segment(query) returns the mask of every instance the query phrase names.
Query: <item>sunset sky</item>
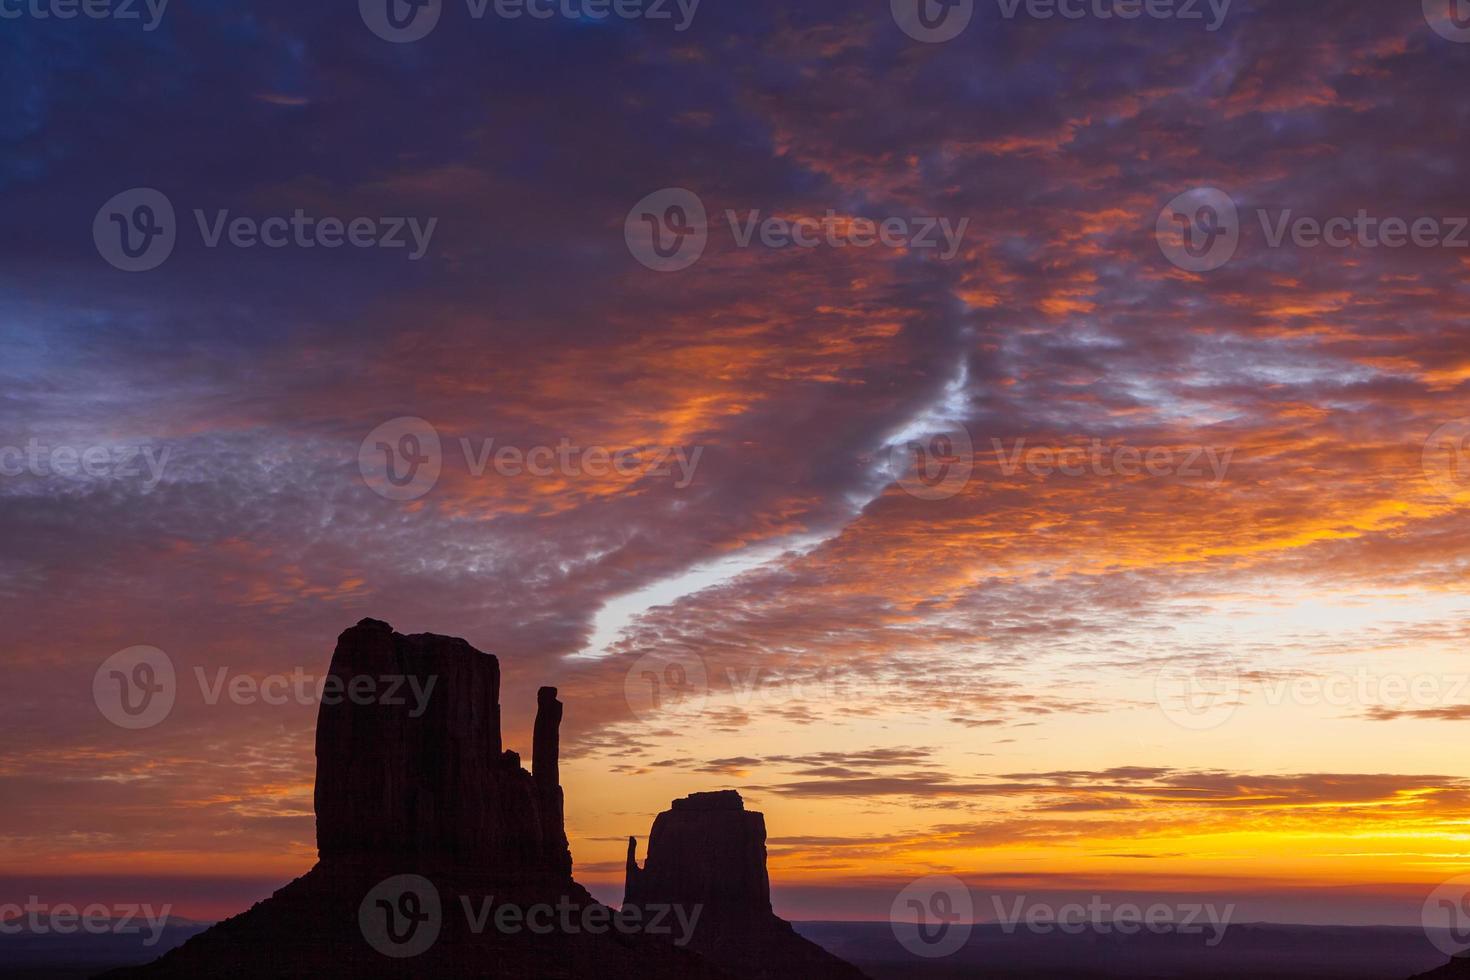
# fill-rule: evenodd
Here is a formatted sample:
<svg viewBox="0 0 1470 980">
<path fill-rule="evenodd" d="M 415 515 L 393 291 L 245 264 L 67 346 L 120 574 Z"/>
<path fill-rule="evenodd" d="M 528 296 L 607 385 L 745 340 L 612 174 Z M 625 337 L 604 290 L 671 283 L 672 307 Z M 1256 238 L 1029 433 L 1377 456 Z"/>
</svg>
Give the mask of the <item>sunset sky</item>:
<svg viewBox="0 0 1470 980">
<path fill-rule="evenodd" d="M 0 591 L 9 705 L 0 718 L 0 892 L 169 903 L 200 919 L 234 913 L 312 866 L 315 703 L 211 703 L 196 678 L 324 675 L 337 634 L 363 617 L 462 638 L 501 659 L 507 745 L 528 757 L 537 686 L 557 685 L 566 704 L 562 772 L 576 875 L 604 900 L 620 899 L 624 848 L 675 796 L 733 787 L 766 816 L 777 911 L 789 918 L 884 918 L 895 893 L 921 875 L 955 874 L 985 893 L 1231 895 L 1248 919 L 1415 924 L 1426 892 L 1470 868 L 1469 342 L 1470 230 L 1436 245 L 1272 243 L 1276 221 L 1360 215 L 1465 228 L 1470 50 L 1416 0 L 1235 0 L 1221 22 L 1011 17 L 987 0 L 954 40 L 927 44 L 904 33 L 885 0 L 702 0 L 692 21 L 473 18 L 453 0 L 428 38 L 400 44 L 375 36 L 349 2 L 175 0 L 155 29 L 118 21 L 7 21 L 0 34 L 0 181 L 6 206 L 0 313 Z M 206 245 L 203 215 L 436 221 L 421 259 L 407 248 Z M 114 726 L 93 700 L 93 674 L 113 653 L 143 644 L 164 651 L 179 673 L 173 712 L 146 730 Z M 92 235 L 99 208 L 130 188 L 157 188 L 177 211 L 177 248 L 157 269 L 129 273 L 109 265 Z M 741 245 L 752 213 L 850 231 L 858 218 L 965 226 L 958 248 Z M 1219 269 L 1180 269 L 1156 229 L 1172 201 L 1214 187 L 1238 207 L 1239 246 Z M 707 211 L 706 249 L 687 269 L 659 272 L 640 261 L 638 203 L 670 187 L 691 192 Z M 441 439 L 438 481 L 408 501 L 366 476 L 381 426 L 419 418 Z M 474 470 L 485 447 L 627 450 L 625 473 L 583 454 L 543 475 Z M 912 443 L 944 450 L 969 477 L 935 489 L 916 479 Z M 646 682 L 689 677 L 695 698 L 652 706 Z M 97 465 L 57 473 L 58 447 Z"/>
</svg>

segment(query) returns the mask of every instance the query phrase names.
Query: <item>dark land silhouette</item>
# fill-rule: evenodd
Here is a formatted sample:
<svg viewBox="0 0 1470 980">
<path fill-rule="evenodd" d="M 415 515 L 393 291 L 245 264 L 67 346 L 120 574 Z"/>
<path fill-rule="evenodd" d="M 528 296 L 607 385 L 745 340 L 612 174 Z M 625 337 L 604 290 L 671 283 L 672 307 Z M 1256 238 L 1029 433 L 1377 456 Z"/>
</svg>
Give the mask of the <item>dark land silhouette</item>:
<svg viewBox="0 0 1470 980">
<path fill-rule="evenodd" d="M 319 862 L 309 872 L 242 914 L 223 921 L 150 964 L 109 974 L 113 978 L 284 977 L 395 977 L 634 978 L 712 980 L 731 976 L 665 936 L 650 934 L 644 923 L 624 931 L 610 926 L 611 912 L 572 879 L 557 766 L 561 706 L 552 687 L 540 690 L 530 773 L 501 742 L 498 660 L 459 639 L 427 634 L 405 636 L 370 618 L 341 634 L 329 670 L 347 689 L 353 677 L 404 676 L 435 685 L 419 718 L 412 703 L 322 702 L 316 736 L 317 778 L 315 793 Z M 517 915 L 508 929 L 499 928 L 494 909 L 545 910 L 534 929 Z"/>
<path fill-rule="evenodd" d="M 1134 980 L 1141 978 L 1186 978 L 1190 980 L 1407 980 L 1458 980 L 1465 972 L 1441 972 L 1449 958 L 1434 948 L 1419 927 L 1313 926 L 1248 923 L 1233 925 L 1221 946 L 1207 949 L 1198 937 L 1167 935 L 1035 935 L 1022 930 L 1008 935 L 992 924 L 978 927 L 965 947 L 946 958 L 920 959 L 897 943 L 887 921 L 867 922 L 795 922 L 796 931 L 853 964 L 874 980 Z M 146 963 L 204 930 L 208 925 L 173 919 L 156 946 L 143 946 L 145 934 L 0 935 L 0 978 L 12 980 L 86 980 L 112 968 Z M 349 975 L 345 968 L 324 970 L 323 976 Z"/>
<path fill-rule="evenodd" d="M 763 813 L 746 810 L 738 791 L 699 793 L 674 801 L 670 809 L 659 814 L 650 833 L 647 860 L 641 869 L 636 862 L 636 837 L 629 840 L 624 903 L 642 906 L 669 903 L 703 907 L 703 914 L 689 946 L 738 976 L 761 980 L 782 977 L 802 977 L 808 980 L 863 980 L 865 974 L 802 936 L 772 911 L 766 860 L 766 831 Z"/>
<path fill-rule="evenodd" d="M 676 801 L 654 821 L 643 866 L 636 862 L 636 838 L 629 841 L 624 907 L 679 907 L 699 914 L 688 931 L 606 928 L 612 914 L 572 878 L 558 768 L 561 704 L 553 687 L 539 690 L 530 771 L 501 743 L 498 660 L 458 639 L 428 634 L 403 636 L 380 621 L 364 620 L 340 636 L 330 668 L 347 691 L 352 677 L 410 676 L 431 693 L 420 714 L 414 700 L 322 703 L 316 735 L 318 864 L 246 912 L 209 927 L 181 921 L 170 924 L 157 951 L 140 949 L 136 937 L 0 935 L 0 977 L 82 977 L 121 963 L 110 978 L 287 977 L 474 977 L 723 980 L 926 980 L 1118 977 L 1406 980 L 1470 980 L 1470 959 L 1444 960 L 1420 930 L 1236 925 L 1214 949 L 1186 935 L 1037 935 L 981 925 L 952 957 L 921 959 L 898 943 L 888 923 L 786 923 L 772 911 L 764 815 L 746 809 L 738 792 L 697 793 Z M 581 925 L 600 920 L 604 928 L 499 928 L 495 909 L 564 909 Z"/>
<path fill-rule="evenodd" d="M 1470 980 L 1470 951 L 1450 960 L 1447 964 L 1435 970 L 1417 975 L 1409 980 Z"/>
</svg>

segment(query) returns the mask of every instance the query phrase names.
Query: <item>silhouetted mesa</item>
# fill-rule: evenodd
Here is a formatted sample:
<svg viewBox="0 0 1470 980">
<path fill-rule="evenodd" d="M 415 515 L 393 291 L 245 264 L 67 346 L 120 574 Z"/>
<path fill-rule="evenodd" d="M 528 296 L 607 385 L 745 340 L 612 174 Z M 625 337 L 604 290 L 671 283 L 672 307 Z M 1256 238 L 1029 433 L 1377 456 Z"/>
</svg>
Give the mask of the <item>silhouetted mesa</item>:
<svg viewBox="0 0 1470 980">
<path fill-rule="evenodd" d="M 671 809 L 658 815 L 651 830 L 646 868 L 639 869 L 635 861 L 636 838 L 631 838 L 624 901 L 640 905 L 653 901 L 705 906 L 708 913 L 772 915 L 765 846 L 766 833 L 763 814 L 746 810 L 738 791 L 726 791 L 695 794 L 673 802 Z"/>
<path fill-rule="evenodd" d="M 859 970 L 797 934 L 790 924 L 773 914 L 766 863 L 766 831 L 763 813 L 746 810 L 739 792 L 731 790 L 696 794 L 672 802 L 671 809 L 658 814 L 650 834 L 645 865 L 639 869 L 636 859 L 637 838 L 629 838 L 624 904 L 636 905 L 673 904 L 702 909 L 690 946 L 733 975 L 760 980 L 795 977 L 804 980 L 859 980 L 865 976 Z"/>
<path fill-rule="evenodd" d="M 554 688 L 541 689 L 535 733 L 536 776 L 526 773 L 516 752 L 501 750 L 498 659 L 479 652 L 463 640 L 429 634 L 402 636 L 377 620 L 365 620 L 342 635 L 329 670 L 348 693 L 355 678 L 404 678 L 397 696 L 374 699 L 332 698 L 321 705 L 316 735 L 317 778 L 315 800 L 319 854 L 323 862 L 380 861 L 392 855 L 431 865 L 522 874 L 570 874 L 571 863 L 562 822 L 561 788 L 557 784 L 557 731 L 562 713 Z M 410 691 L 428 692 L 422 704 Z"/>
<path fill-rule="evenodd" d="M 555 687 L 539 690 L 530 774 L 501 743 L 498 660 L 456 637 L 396 634 L 387 623 L 367 619 L 341 634 L 330 667 L 345 696 L 323 699 L 318 715 L 316 807 L 319 861 L 313 869 L 246 912 L 218 924 L 147 966 L 117 971 L 109 977 L 386 977 L 597 978 L 604 980 L 731 980 L 696 954 L 644 929 L 612 929 L 613 913 L 572 879 L 558 770 L 560 703 Z M 353 697 L 352 682 L 372 677 L 379 697 Z M 499 926 L 496 913 L 508 906 L 515 915 L 510 927 Z M 527 927 L 533 908 L 549 911 L 536 930 Z M 562 927 L 564 907 L 575 925 Z"/>
</svg>

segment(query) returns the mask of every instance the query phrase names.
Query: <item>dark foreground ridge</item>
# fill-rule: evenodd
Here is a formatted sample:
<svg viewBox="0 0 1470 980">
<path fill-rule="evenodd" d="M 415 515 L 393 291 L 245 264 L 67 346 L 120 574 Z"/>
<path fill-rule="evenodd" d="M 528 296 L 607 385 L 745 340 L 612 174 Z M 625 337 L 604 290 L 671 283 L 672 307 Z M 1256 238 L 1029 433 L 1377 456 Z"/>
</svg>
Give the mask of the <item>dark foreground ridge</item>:
<svg viewBox="0 0 1470 980">
<path fill-rule="evenodd" d="M 624 903 L 642 906 L 666 903 L 703 908 L 689 946 L 734 975 L 755 980 L 796 977 L 806 980 L 863 980 L 864 973 L 796 933 L 790 924 L 773 914 L 766 862 L 766 831 L 763 813 L 746 810 L 738 791 L 726 791 L 695 794 L 673 802 L 670 810 L 658 814 L 650 834 L 645 867 L 639 868 L 636 861 L 636 837 L 629 840 Z"/>
<path fill-rule="evenodd" d="M 1435 970 L 1417 975 L 1409 980 L 1470 980 L 1470 953 L 1466 953 L 1451 959 L 1449 963 Z"/>
<path fill-rule="evenodd" d="M 540 689 L 531 773 L 501 744 L 498 661 L 460 639 L 428 634 L 402 636 L 380 621 L 364 620 L 340 636 L 330 669 L 350 692 L 353 677 L 407 677 L 431 692 L 425 706 L 408 697 L 356 704 L 350 697 L 321 705 L 318 717 L 316 807 L 319 860 L 313 869 L 246 912 L 218 924 L 148 965 L 106 974 L 111 978 L 324 977 L 651 978 L 655 980 L 714 980 L 731 977 L 688 950 L 626 918 L 616 929 L 612 913 L 572 879 L 558 774 L 558 731 L 562 709 L 554 688 Z M 553 926 L 531 930 L 521 920 L 533 907 L 544 910 L 536 921 Z M 507 905 L 514 913 L 497 925 L 497 911 Z"/>
</svg>

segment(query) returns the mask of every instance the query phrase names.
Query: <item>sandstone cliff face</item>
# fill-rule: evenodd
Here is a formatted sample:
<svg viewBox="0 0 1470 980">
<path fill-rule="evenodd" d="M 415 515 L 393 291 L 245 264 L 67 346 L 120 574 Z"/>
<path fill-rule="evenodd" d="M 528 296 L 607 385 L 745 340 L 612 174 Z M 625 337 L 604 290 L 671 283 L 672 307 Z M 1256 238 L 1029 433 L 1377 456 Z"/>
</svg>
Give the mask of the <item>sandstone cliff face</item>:
<svg viewBox="0 0 1470 980">
<path fill-rule="evenodd" d="M 392 858 L 410 858 L 421 864 L 510 873 L 570 875 L 571 862 L 563 826 L 557 759 L 561 707 L 554 688 L 541 689 L 535 733 L 536 776 L 523 771 L 517 753 L 504 751 L 501 742 L 498 661 L 460 639 L 426 634 L 403 636 L 380 621 L 366 620 L 341 634 L 329 670 L 340 696 L 323 698 L 316 733 L 317 780 L 315 798 L 319 855 L 324 862 L 380 862 Z M 373 697 L 353 695 L 372 690 Z"/>
<path fill-rule="evenodd" d="M 757 980 L 864 980 L 862 972 L 797 934 L 788 923 L 773 914 L 766 862 L 766 829 L 763 813 L 745 810 L 742 797 L 734 790 L 697 794 L 676 801 L 655 819 L 643 868 L 636 861 L 636 837 L 629 840 L 624 903 L 642 906 L 668 904 L 701 909 L 691 947 L 728 973 Z"/>
</svg>

